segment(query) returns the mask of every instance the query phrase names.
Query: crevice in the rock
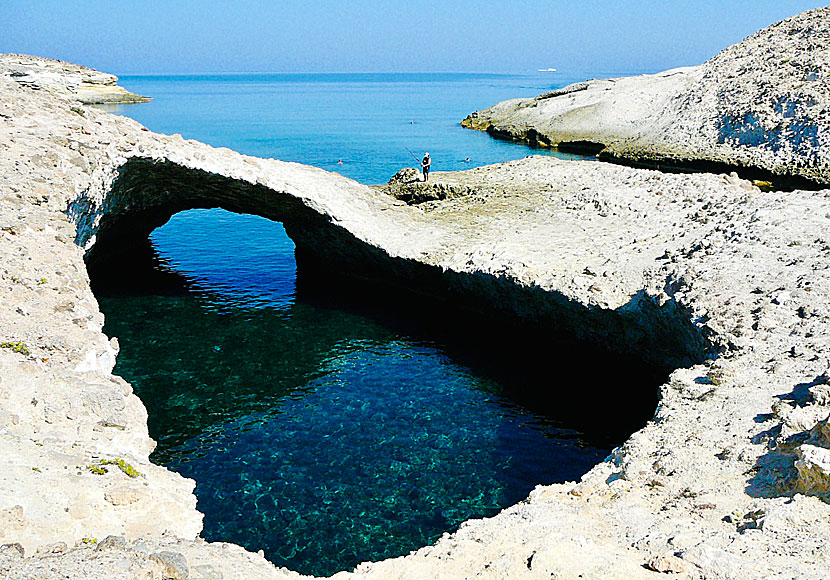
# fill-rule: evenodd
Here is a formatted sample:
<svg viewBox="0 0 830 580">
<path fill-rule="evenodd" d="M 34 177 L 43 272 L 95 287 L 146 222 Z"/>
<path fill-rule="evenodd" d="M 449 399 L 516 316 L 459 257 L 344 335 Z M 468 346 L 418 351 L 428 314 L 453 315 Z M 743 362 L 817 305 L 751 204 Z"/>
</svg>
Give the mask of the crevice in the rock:
<svg viewBox="0 0 830 580">
<path fill-rule="evenodd" d="M 556 146 L 557 150 L 561 152 L 590 156 L 596 156 L 607 147 L 605 144 L 598 142 L 583 140 L 575 140 L 573 141 L 565 141 L 559 142 Z"/>
<path fill-rule="evenodd" d="M 667 156 L 652 154 L 635 157 L 619 155 L 606 150 L 598 154 L 598 160 L 630 167 L 652 169 L 667 173 L 702 173 L 725 174 L 736 173 L 740 178 L 752 181 L 769 183 L 772 190 L 791 191 L 798 189 L 807 190 L 818 190 L 826 188 L 827 184 L 800 175 L 788 174 L 778 174 L 764 168 L 702 159 L 684 159 Z"/>
</svg>

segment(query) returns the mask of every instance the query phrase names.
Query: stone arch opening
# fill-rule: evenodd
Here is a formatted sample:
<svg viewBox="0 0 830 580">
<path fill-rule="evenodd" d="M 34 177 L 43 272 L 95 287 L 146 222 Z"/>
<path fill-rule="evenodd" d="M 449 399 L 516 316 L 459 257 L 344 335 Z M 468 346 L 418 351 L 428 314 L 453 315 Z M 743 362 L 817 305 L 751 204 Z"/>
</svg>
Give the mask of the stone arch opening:
<svg viewBox="0 0 830 580">
<path fill-rule="evenodd" d="M 700 362 L 716 350 L 693 322 L 691 314 L 672 299 L 672 281 L 666 283 L 667 298 L 658 300 L 643 290 L 633 295 L 626 304 L 614 309 L 587 306 L 560 292 L 520 283 L 510 277 L 483 272 L 458 272 L 428 258 L 417 258 L 387 250 L 381 242 L 366 242 L 306 198 L 239 178 L 187 167 L 168 160 L 133 158 L 123 164 L 101 203 L 95 207 L 80 197 L 67 211 L 77 224 L 77 243 L 87 249 L 86 262 L 92 267 L 131 245 L 143 242 L 153 230 L 166 222 L 172 215 L 188 209 L 217 207 L 236 213 L 251 214 L 282 223 L 295 246 L 299 283 L 310 290 L 317 278 L 337 279 L 344 293 L 391 295 L 394 302 L 401 292 L 425 302 L 447 305 L 474 316 L 486 316 L 490 321 L 544 333 L 554 343 L 569 343 L 576 340 L 648 362 L 665 370 Z M 413 216 L 409 214 L 392 223 L 396 227 Z M 428 222 L 414 224 L 413 230 L 428 228 Z M 388 208 L 368 208 L 377 215 Z"/>
<path fill-rule="evenodd" d="M 175 214 L 188 209 L 217 207 L 236 213 L 252 214 L 283 223 L 295 244 L 305 246 L 329 243 L 329 249 L 354 243 L 343 229 L 330 222 L 326 217 L 311 209 L 296 197 L 276 191 L 266 186 L 201 170 L 184 167 L 173 162 L 134 158 L 122 165 L 100 208 L 96 212 L 83 211 L 87 208 L 70 208 L 70 214 L 78 214 L 78 244 L 89 248 L 86 259 L 90 265 L 107 260 L 110 256 L 147 238 L 149 234 Z"/>
<path fill-rule="evenodd" d="M 91 244 L 87 259 L 91 271 L 106 265 L 126 249 L 147 240 L 148 233 L 185 209 L 219 207 L 237 213 L 253 214 L 283 223 L 296 248 L 299 288 L 318 299 L 327 300 L 319 282 L 336 280 L 339 297 L 369 305 L 375 314 L 402 305 L 423 333 L 445 333 L 453 355 L 472 365 L 486 365 L 510 350 L 521 356 L 510 373 L 525 375 L 520 387 L 510 394 L 517 403 L 541 411 L 554 405 L 567 410 L 566 416 L 585 430 L 595 429 L 607 443 L 618 444 L 650 418 L 657 402 L 657 388 L 672 366 L 700 360 L 708 347 L 684 313 L 653 302 L 643 293 L 634 296 L 626 307 L 613 311 L 594 310 L 562 295 L 488 274 L 459 273 L 412 259 L 389 256 L 383 249 L 364 242 L 323 213 L 317 211 L 297 197 L 239 179 L 188 168 L 171 162 L 134 159 L 122 166 L 96 217 L 80 212 L 79 244 Z M 587 395 L 583 388 L 587 378 L 597 376 L 597 365 L 614 369 L 597 390 Z M 553 393 L 540 374 L 555 375 L 563 387 Z M 559 362 L 550 363 L 554 351 L 562 355 L 557 361 L 568 360 L 571 366 L 563 368 Z M 504 368 L 490 368 L 487 372 L 504 373 Z M 626 376 L 625 380 L 613 380 L 614 375 Z M 600 356 L 605 364 L 596 365 Z"/>
</svg>

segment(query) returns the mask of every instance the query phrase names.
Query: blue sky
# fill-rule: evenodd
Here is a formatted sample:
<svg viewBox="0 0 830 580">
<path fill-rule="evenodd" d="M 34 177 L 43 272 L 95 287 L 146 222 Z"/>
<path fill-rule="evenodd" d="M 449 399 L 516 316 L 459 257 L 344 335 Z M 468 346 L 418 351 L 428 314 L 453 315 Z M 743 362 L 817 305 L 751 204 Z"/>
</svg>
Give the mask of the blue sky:
<svg viewBox="0 0 830 580">
<path fill-rule="evenodd" d="M 63 59 L 118 74 L 172 72 L 387 72 L 391 71 L 528 72 L 552 66 L 564 71 L 642 72 L 700 63 L 727 46 L 776 21 L 822 4 L 795 0 L 704 0 L 680 2 L 649 0 L 584 0 L 576 3 L 551 0 L 495 0 L 426 2 L 385 0 L 318 0 L 268 1 L 154 0 L 110 2 L 99 0 L 4 0 L 0 24 L 0 52 L 19 52 Z"/>
</svg>

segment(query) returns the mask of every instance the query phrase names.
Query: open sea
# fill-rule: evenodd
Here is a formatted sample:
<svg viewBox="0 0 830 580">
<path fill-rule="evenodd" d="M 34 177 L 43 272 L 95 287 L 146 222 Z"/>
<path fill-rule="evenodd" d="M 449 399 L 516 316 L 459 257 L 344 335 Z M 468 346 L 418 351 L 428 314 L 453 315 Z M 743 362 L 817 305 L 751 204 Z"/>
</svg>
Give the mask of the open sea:
<svg viewBox="0 0 830 580">
<path fill-rule="evenodd" d="M 579 411 L 597 385 L 623 381 L 617 366 L 596 360 L 606 354 L 562 349 L 490 324 L 389 300 L 382 304 L 342 295 L 338 286 L 310 288 L 298 279 L 292 243 L 279 223 L 216 209 L 181 212 L 154 232 L 126 279 L 117 271 L 93 274 L 93 285 L 106 319 L 105 333 L 119 338 L 121 351 L 115 371 L 131 382 L 148 409 L 150 433 L 159 443 L 152 460 L 197 481 L 198 508 L 205 514 L 203 536 L 210 541 L 231 541 L 264 553 L 271 562 L 308 574 L 328 575 L 363 561 L 399 556 L 429 544 L 467 519 L 491 516 L 526 497 L 535 485 L 577 479 L 651 416 L 653 405 L 636 414 L 607 409 L 614 422 Z M 435 171 L 462 169 L 549 152 L 497 140 L 458 125 L 468 113 L 505 99 L 532 95 L 603 73 L 571 75 L 540 73 L 527 75 L 451 74 L 236 74 L 121 77 L 122 86 L 155 99 L 149 103 L 111 108 L 159 132 L 174 133 L 248 154 L 316 165 L 366 183 L 385 183 L 400 167 L 417 165 L 409 150 L 419 157 L 429 150 Z"/>
</svg>

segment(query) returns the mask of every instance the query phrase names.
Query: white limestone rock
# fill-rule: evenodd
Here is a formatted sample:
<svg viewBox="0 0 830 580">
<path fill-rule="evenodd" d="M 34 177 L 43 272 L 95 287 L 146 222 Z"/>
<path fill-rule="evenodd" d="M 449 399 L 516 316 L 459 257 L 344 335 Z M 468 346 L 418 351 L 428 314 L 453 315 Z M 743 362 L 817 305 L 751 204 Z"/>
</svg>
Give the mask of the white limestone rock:
<svg viewBox="0 0 830 580">
<path fill-rule="evenodd" d="M 700 66 L 675 69 L 652 75 L 588 81 L 530 99 L 513 99 L 470 114 L 461 125 L 538 145 L 589 149 L 605 158 L 646 165 L 676 165 L 703 169 L 745 168 L 746 174 L 789 186 L 830 185 L 830 137 L 827 132 L 830 97 L 830 61 L 825 57 L 830 46 L 830 7 L 808 11 L 775 24 L 726 49 Z"/>
<path fill-rule="evenodd" d="M 6 77 L 29 88 L 72 97 L 84 104 L 111 104 L 148 102 L 150 98 L 132 93 L 117 84 L 118 78 L 114 75 L 66 62 L 28 55 L 12 54 L 0 54 L 0 62 Z"/>
<path fill-rule="evenodd" d="M 794 464 L 798 472 L 798 479 L 797 488 L 800 492 L 811 495 L 827 496 L 830 492 L 830 449 L 808 444 L 803 444 L 797 448 L 798 458 Z"/>
</svg>

